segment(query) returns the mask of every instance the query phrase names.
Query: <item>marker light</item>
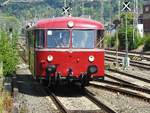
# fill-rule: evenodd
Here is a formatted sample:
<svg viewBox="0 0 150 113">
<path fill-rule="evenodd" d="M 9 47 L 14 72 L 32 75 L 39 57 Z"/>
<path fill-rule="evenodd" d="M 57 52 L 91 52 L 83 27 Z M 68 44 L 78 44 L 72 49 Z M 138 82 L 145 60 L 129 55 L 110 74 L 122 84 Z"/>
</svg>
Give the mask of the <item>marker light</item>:
<svg viewBox="0 0 150 113">
<path fill-rule="evenodd" d="M 89 57 L 89 61 L 92 62 L 95 60 L 95 57 L 91 55 Z"/>
<path fill-rule="evenodd" d="M 72 28 L 74 26 L 74 22 L 73 21 L 69 21 L 67 24 L 69 28 Z"/>
<path fill-rule="evenodd" d="M 47 58 L 47 59 L 50 63 L 53 59 L 53 56 L 51 55 L 50 54 Z"/>
</svg>

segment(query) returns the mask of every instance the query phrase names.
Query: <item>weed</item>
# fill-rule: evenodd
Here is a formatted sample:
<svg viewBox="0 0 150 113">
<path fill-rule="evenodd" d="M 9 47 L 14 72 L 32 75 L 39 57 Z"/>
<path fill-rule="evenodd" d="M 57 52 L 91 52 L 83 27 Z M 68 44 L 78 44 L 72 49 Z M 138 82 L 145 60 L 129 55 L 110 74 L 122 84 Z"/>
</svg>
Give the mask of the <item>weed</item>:
<svg viewBox="0 0 150 113">
<path fill-rule="evenodd" d="M 9 93 L 2 90 L 3 88 L 1 84 L 0 85 L 0 113 L 3 113 L 4 111 L 8 113 L 11 113 L 13 104 L 13 100 L 10 94 Z"/>
</svg>

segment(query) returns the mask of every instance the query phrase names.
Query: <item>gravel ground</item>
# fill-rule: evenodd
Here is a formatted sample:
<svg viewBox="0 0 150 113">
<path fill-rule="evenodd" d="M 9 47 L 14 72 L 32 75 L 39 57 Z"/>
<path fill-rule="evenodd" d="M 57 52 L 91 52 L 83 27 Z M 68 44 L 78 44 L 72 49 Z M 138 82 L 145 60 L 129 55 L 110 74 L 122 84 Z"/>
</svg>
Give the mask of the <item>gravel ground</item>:
<svg viewBox="0 0 150 113">
<path fill-rule="evenodd" d="M 110 75 L 120 79 L 123 80 L 125 80 L 133 84 L 142 86 L 150 89 L 150 84 L 146 82 L 136 79 L 135 79 L 131 77 L 126 76 L 119 73 L 115 72 L 106 71 L 106 73 L 110 74 Z"/>
<path fill-rule="evenodd" d="M 72 85 L 68 86 L 69 85 L 63 85 L 65 86 L 60 86 L 59 88 L 55 90 L 55 94 L 60 101 L 65 107 L 66 109 L 70 110 L 74 110 L 81 111 L 79 110 L 89 111 L 87 110 L 94 111 L 102 111 L 101 108 L 100 108 L 92 102 L 87 98 L 86 97 L 83 92 L 82 89 L 81 89 L 77 86 L 76 85 Z"/>
<path fill-rule="evenodd" d="M 38 83 L 31 79 L 31 74 L 29 70 L 24 67 L 24 64 L 21 69 L 21 66 L 17 71 L 17 86 L 19 91 L 15 98 L 14 99 L 14 106 L 15 104 L 14 112 L 17 113 L 17 112 L 20 113 L 58 113 L 58 109 L 57 108 L 54 104 L 50 97 L 45 93 L 43 93 L 43 91 L 39 85 L 38 84 Z"/>
<path fill-rule="evenodd" d="M 149 80 L 150 80 L 150 70 L 140 69 L 135 67 L 132 67 L 128 68 L 128 70 L 125 70 L 123 71 L 134 75 L 140 77 L 145 78 Z"/>
<path fill-rule="evenodd" d="M 123 71 L 122 67 L 118 67 L 117 69 L 126 73 L 132 74 L 133 75 L 138 76 L 142 78 L 146 78 L 146 79 L 150 80 L 150 71 L 148 70 L 141 69 L 139 68 L 130 66 L 128 69 L 124 70 Z M 114 72 L 109 72 L 111 71 L 106 70 L 105 73 L 107 73 L 111 74 L 112 73 L 113 76 L 119 77 L 121 79 L 129 81 L 132 83 L 134 83 L 134 84 L 143 86 L 147 88 L 150 88 L 150 84 L 146 82 L 136 79 L 135 79 L 131 77 L 123 76 L 120 74 L 118 73 L 117 75 L 116 73 L 113 75 Z M 111 67 L 112 68 L 116 68 L 111 64 L 113 63 L 107 62 L 105 63 L 109 63 Z"/>
<path fill-rule="evenodd" d="M 83 96 L 80 97 L 58 97 L 59 99 L 67 109 L 72 110 L 99 110 L 101 109 L 92 102 L 90 100 Z"/>
<path fill-rule="evenodd" d="M 122 67 L 116 68 L 119 69 L 121 71 L 132 74 L 139 77 L 145 78 L 149 80 L 150 80 L 150 70 L 148 70 L 136 67 L 131 66 L 129 67 L 125 70 L 124 71 Z M 111 67 L 114 68 L 115 68 L 112 64 L 112 62 L 106 61 L 106 63 L 111 64 Z"/>
<path fill-rule="evenodd" d="M 96 98 L 103 102 L 109 106 L 112 106 L 113 109 L 119 113 L 150 113 L 150 104 L 147 102 L 145 102 L 139 99 L 131 97 L 125 96 L 127 95 L 122 95 L 122 94 L 109 91 L 103 89 L 99 89 L 95 88 L 88 86 L 90 87 L 87 87 L 88 90 L 94 94 L 95 94 Z"/>
</svg>

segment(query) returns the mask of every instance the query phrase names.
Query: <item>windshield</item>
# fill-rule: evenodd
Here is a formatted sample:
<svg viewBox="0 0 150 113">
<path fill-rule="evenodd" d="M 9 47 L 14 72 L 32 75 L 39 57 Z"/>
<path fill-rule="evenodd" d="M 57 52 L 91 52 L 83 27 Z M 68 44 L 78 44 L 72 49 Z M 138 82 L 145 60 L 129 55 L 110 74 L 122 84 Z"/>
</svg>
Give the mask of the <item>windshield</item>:
<svg viewBox="0 0 150 113">
<path fill-rule="evenodd" d="M 70 32 L 67 30 L 48 30 L 47 33 L 47 47 L 50 48 L 69 48 L 70 36 Z"/>
<path fill-rule="evenodd" d="M 72 35 L 72 47 L 75 48 L 86 48 L 90 49 L 94 48 L 94 39 L 95 35 L 94 30 L 73 30 Z"/>
</svg>

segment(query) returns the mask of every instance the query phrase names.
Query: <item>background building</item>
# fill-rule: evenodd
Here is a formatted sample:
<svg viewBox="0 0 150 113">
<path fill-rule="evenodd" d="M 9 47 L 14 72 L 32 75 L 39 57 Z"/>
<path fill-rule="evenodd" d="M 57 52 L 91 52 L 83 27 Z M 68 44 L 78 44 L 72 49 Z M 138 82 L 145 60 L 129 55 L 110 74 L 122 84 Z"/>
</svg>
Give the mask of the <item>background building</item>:
<svg viewBox="0 0 150 113">
<path fill-rule="evenodd" d="M 144 29 L 144 33 L 147 34 L 149 33 L 150 35 L 150 0 L 144 0 L 143 14 L 143 19 Z"/>
</svg>

